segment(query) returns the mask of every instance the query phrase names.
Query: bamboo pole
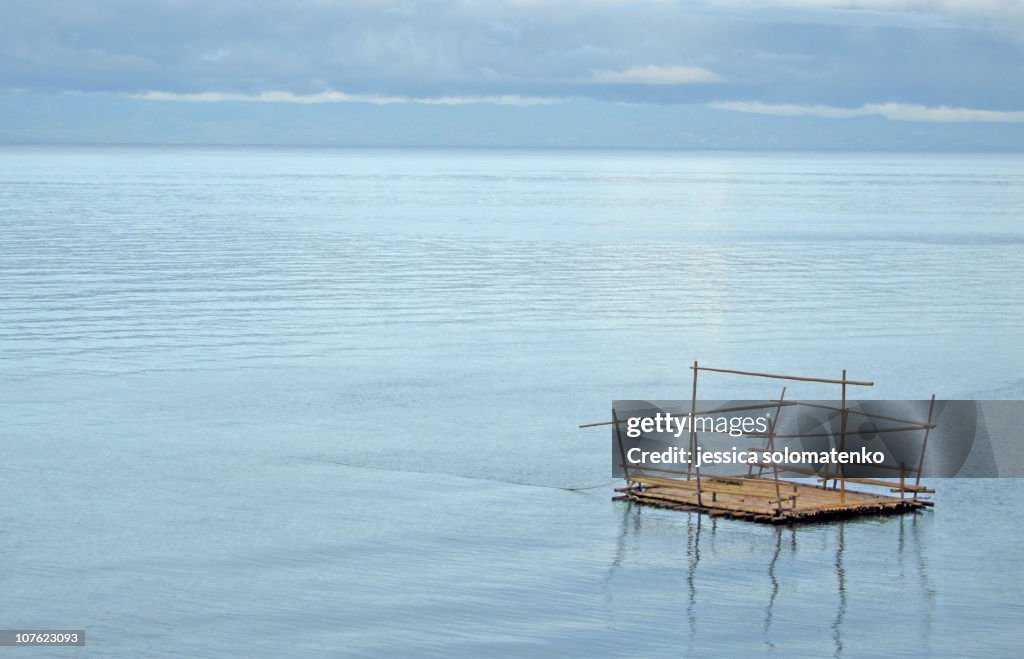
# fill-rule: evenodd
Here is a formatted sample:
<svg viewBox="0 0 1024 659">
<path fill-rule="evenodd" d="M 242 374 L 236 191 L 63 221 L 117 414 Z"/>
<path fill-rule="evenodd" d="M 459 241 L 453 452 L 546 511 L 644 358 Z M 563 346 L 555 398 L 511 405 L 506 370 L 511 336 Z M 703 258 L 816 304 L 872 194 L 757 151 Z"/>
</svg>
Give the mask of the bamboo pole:
<svg viewBox="0 0 1024 659">
<path fill-rule="evenodd" d="M 781 411 L 781 404 L 776 410 L 776 415 L 771 424 L 769 430 L 770 431 L 768 442 L 770 452 L 774 452 L 774 429 L 776 428 Z M 778 466 L 773 464 L 773 475 L 777 499 L 781 499 L 778 471 Z M 783 402 L 786 392 L 786 387 L 783 387 L 779 402 Z M 778 505 L 778 514 L 781 514 L 781 500 Z"/>
<path fill-rule="evenodd" d="M 870 469 L 876 469 L 894 471 L 898 471 L 902 469 L 906 474 L 911 474 L 917 471 L 913 468 L 907 467 L 901 463 L 902 466 L 894 466 L 882 464 L 872 464 Z"/>
<path fill-rule="evenodd" d="M 621 432 L 621 427 L 617 422 L 617 414 L 613 405 L 612 412 L 613 420 L 615 421 L 614 428 L 615 436 L 619 451 L 622 464 L 623 474 L 628 486 L 631 485 L 630 473 L 627 464 L 628 464 L 623 446 Z"/>
<path fill-rule="evenodd" d="M 847 374 L 846 368 L 842 373 L 842 400 L 840 444 L 840 452 L 845 453 L 845 445 L 847 418 L 846 404 L 847 396 L 846 390 L 847 386 L 846 380 Z M 840 462 L 839 469 L 839 473 L 842 478 L 841 484 L 840 503 L 844 505 L 845 501 L 846 482 L 845 479 L 845 466 L 843 462 Z"/>
<path fill-rule="evenodd" d="M 852 477 L 847 477 L 843 479 L 848 482 L 875 486 L 892 488 L 891 491 L 895 491 L 898 484 L 892 481 L 888 481 L 870 478 Z M 911 492 L 917 491 L 919 492 L 930 493 L 934 491 L 926 486 L 914 485 L 905 485 L 904 489 Z"/>
<path fill-rule="evenodd" d="M 819 472 L 813 469 L 804 467 L 800 467 L 793 465 L 787 465 L 782 468 L 782 472 L 790 472 L 797 473 L 809 476 L 815 476 L 822 478 L 819 473 Z M 766 468 L 771 467 L 771 463 L 767 463 L 758 461 L 750 463 L 756 466 Z"/>
<path fill-rule="evenodd" d="M 753 372 L 705 367 L 697 367 L 696 365 L 690 368 L 707 371 L 769 378 L 802 381 L 817 382 L 831 384 L 846 384 L 862 386 L 873 386 L 873 382 L 863 381 L 855 381 L 843 379 L 844 380 L 838 380 L 800 376 L 781 375 Z"/>
<path fill-rule="evenodd" d="M 916 421 L 894 417 L 887 416 L 855 409 L 849 409 L 847 413 L 851 414 L 876 419 L 902 423 L 922 429 L 929 427 L 935 427 L 933 424 L 923 423 Z M 798 401 L 790 404 L 834 411 L 841 411 L 839 407 L 811 403 L 803 401 Z"/>
<path fill-rule="evenodd" d="M 696 459 L 697 453 L 697 445 L 695 421 L 694 414 L 696 410 L 696 403 L 698 376 L 699 368 L 696 359 L 693 365 L 693 376 L 691 406 L 690 430 L 691 442 L 691 447 L 690 464 L 693 465 Z M 701 496 L 700 468 L 698 463 L 695 468 L 697 489 L 696 490 L 698 505 L 702 505 Z"/>
<path fill-rule="evenodd" d="M 685 413 L 675 416 L 709 416 L 733 412 L 762 409 L 766 409 L 777 405 L 779 401 L 768 401 L 763 404 L 728 407 L 711 410 L 705 410 L 692 413 Z M 614 424 L 616 421 L 609 421 L 595 422 L 578 425 L 580 429 Z M 802 403 L 787 401 L 781 404 L 785 406 L 796 406 Z M 619 423 L 628 422 L 628 418 L 617 421 Z M 644 418 L 653 418 L 646 415 Z M 667 412 L 664 414 L 672 414 Z"/>
<path fill-rule="evenodd" d="M 832 437 L 834 433 L 795 433 L 793 434 L 776 435 L 775 439 L 792 439 L 809 438 Z M 872 432 L 879 433 L 904 432 L 910 432 L 924 430 L 928 429 L 918 426 L 907 426 L 908 427 L 874 429 Z M 751 432 L 743 434 L 753 437 L 766 437 L 768 433 Z"/>
<path fill-rule="evenodd" d="M 938 427 L 934 424 L 918 422 L 910 420 L 871 413 L 855 409 L 848 409 L 849 414 L 875 419 L 907 424 L 906 430 L 923 430 Z M 696 416 L 708 416 L 725 413 L 769 408 L 778 405 L 780 401 L 772 400 L 763 404 L 729 407 L 712 410 L 705 410 L 696 412 Z M 785 401 L 781 404 L 786 407 L 798 406 L 837 411 L 841 411 L 839 407 L 810 403 L 802 401 Z M 578 425 L 580 429 L 608 425 L 612 425 L 615 421 L 604 421 Z M 777 435 L 776 438 L 797 437 L 828 436 L 826 435 Z M 744 433 L 753 436 L 766 436 L 766 433 Z M 618 423 L 625 423 L 629 419 L 621 419 Z M 688 412 L 679 416 L 689 416 Z"/>
<path fill-rule="evenodd" d="M 894 471 L 899 471 L 901 467 L 882 464 L 872 464 L 870 468 Z M 749 447 L 746 451 L 761 454 L 766 450 L 765 447 Z M 769 468 L 771 463 L 755 461 L 746 463 L 756 466 L 761 465 L 765 468 Z M 791 471 L 792 464 L 786 463 L 781 471 Z M 905 472 L 908 474 L 915 473 L 916 469 L 904 467 Z M 807 473 L 810 473 L 820 477 L 819 472 L 812 470 Z M 812 453 L 819 453 L 815 451 L 808 451 Z M 861 463 L 850 463 L 860 465 Z"/>
<path fill-rule="evenodd" d="M 634 472 L 640 472 L 639 476 L 643 476 L 645 472 L 656 472 L 674 474 L 682 476 L 685 476 L 687 472 L 663 467 L 657 467 L 642 465 L 634 465 Z"/>
<path fill-rule="evenodd" d="M 922 471 L 923 469 L 923 462 L 929 435 L 930 428 L 925 430 L 922 446 L 919 459 L 915 481 L 915 485 L 919 485 Z M 928 424 L 934 427 L 931 423 L 933 417 L 933 413 L 935 401 L 935 396 L 934 392 L 931 396 L 928 417 Z"/>
</svg>

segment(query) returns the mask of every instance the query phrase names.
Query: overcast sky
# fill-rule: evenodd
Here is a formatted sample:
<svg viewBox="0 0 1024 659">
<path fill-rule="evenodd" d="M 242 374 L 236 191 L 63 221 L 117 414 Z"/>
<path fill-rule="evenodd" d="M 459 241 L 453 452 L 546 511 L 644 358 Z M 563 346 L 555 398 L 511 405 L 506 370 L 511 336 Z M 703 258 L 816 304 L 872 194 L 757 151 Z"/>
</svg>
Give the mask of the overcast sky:
<svg viewBox="0 0 1024 659">
<path fill-rule="evenodd" d="M 869 116 L 896 122 L 1024 124 L 1024 1 L 1000 0 L 708 0 L 689 2 L 610 0 L 428 0 L 416 2 L 348 1 L 160 0 L 86 3 L 79 0 L 8 0 L 0 4 L 0 89 L 11 109 L 19 99 L 58 98 L 62 105 L 98 96 L 130 99 L 141 108 L 162 104 L 369 105 L 547 105 L 591 102 L 708 108 L 734 114 L 823 118 L 840 121 Z"/>
</svg>

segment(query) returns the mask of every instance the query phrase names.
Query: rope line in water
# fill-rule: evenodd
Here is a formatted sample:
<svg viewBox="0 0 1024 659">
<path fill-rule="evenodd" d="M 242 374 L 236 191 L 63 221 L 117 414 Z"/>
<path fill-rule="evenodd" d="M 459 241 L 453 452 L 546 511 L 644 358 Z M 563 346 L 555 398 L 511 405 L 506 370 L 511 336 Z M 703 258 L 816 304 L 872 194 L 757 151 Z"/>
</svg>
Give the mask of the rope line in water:
<svg viewBox="0 0 1024 659">
<path fill-rule="evenodd" d="M 469 476 L 440 472 L 399 469 L 351 463 L 327 458 L 309 457 L 302 457 L 298 460 L 322 463 L 326 463 L 355 468 L 402 473 L 457 477 L 472 480 L 478 480 L 529 487 L 552 489 L 567 491 L 583 491 L 606 487 L 616 482 L 619 479 L 613 479 L 601 484 L 573 487 L 550 485 L 513 481 L 477 476 Z"/>
</svg>

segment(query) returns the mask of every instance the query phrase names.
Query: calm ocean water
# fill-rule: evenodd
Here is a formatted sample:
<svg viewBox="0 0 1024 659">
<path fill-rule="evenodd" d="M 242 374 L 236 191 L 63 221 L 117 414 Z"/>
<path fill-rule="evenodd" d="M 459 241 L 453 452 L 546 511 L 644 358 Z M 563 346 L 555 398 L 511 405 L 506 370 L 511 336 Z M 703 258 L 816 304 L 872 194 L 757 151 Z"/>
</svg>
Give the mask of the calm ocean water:
<svg viewBox="0 0 1024 659">
<path fill-rule="evenodd" d="M 1015 480 L 939 481 L 936 509 L 921 515 L 783 530 L 611 503 L 611 485 L 579 492 L 556 489 L 608 482 L 608 431 L 577 429 L 577 424 L 606 418 L 611 400 L 687 398 L 690 361 L 726 367 L 872 379 L 875 398 L 1024 398 L 1024 156 L 607 152 L 93 148 L 0 148 L 0 561 L 0 628 L 85 628 L 87 648 L 51 652 L 53 656 L 663 655 L 1020 655 L 1024 617 L 1024 483 Z M 701 389 L 707 398 L 759 397 L 764 384 L 709 377 Z M 793 399 L 835 394 L 806 386 Z"/>
</svg>

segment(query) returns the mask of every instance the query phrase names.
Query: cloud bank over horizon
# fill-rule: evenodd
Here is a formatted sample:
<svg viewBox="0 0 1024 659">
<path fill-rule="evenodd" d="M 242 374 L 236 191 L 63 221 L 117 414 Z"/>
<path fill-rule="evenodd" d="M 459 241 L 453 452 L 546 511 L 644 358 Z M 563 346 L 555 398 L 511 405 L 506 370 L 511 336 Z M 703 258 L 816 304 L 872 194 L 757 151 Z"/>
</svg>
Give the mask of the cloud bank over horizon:
<svg viewBox="0 0 1024 659">
<path fill-rule="evenodd" d="M 850 120 L 870 116 L 898 122 L 957 125 L 970 123 L 1016 126 L 1024 121 L 1024 3 L 1014 0 L 561 0 L 430 0 L 330 2 L 326 0 L 256 3 L 240 0 L 160 0 L 144 3 L 115 0 L 94 6 L 70 0 L 13 0 L 0 5 L 0 95 L 9 98 L 51 96 L 66 104 L 102 94 L 148 107 L 157 104 L 369 105 L 542 107 L 578 103 L 709 108 L 729 122 L 740 115 Z"/>
</svg>

